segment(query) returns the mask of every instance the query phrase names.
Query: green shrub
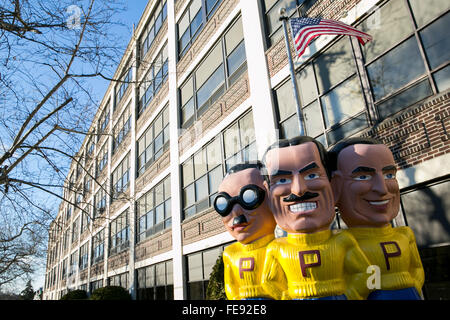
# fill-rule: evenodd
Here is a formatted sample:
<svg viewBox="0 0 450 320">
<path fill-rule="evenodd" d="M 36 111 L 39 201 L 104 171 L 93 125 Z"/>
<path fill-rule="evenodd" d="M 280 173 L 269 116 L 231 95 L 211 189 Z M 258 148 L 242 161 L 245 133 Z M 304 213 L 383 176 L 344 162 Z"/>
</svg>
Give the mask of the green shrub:
<svg viewBox="0 0 450 320">
<path fill-rule="evenodd" d="M 74 291 L 69 291 L 68 293 L 63 296 L 62 296 L 60 300 L 84 300 L 88 299 L 86 291 L 82 290 L 72 290 Z"/>
<path fill-rule="evenodd" d="M 222 256 L 221 254 L 216 261 L 211 273 L 207 288 L 206 295 L 206 300 L 225 300 L 227 299 L 224 286 L 224 266 Z"/>
<path fill-rule="evenodd" d="M 118 286 L 107 286 L 105 287 L 99 288 L 93 291 L 93 292 L 90 298 L 92 300 L 131 300 L 131 296 L 127 290 L 122 287 Z"/>
</svg>

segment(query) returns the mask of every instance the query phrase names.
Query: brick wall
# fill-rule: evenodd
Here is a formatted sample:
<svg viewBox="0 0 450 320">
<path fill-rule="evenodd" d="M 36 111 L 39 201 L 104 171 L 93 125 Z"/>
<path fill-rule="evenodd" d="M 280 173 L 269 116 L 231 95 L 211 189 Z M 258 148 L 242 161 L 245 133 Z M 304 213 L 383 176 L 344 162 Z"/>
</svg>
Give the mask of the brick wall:
<svg viewBox="0 0 450 320">
<path fill-rule="evenodd" d="M 205 135 L 211 128 L 213 128 L 227 116 L 238 106 L 250 96 L 250 90 L 248 76 L 246 71 L 235 84 L 226 91 L 224 95 L 204 112 L 200 118 L 182 134 L 179 138 L 179 149 L 180 155 L 183 153 Z"/>
<path fill-rule="evenodd" d="M 136 245 L 135 254 L 135 260 L 140 261 L 163 253 L 172 250 L 172 234 L 171 230 L 165 230 L 159 234 L 149 238 L 143 241 Z"/>
<path fill-rule="evenodd" d="M 108 258 L 108 271 L 109 271 L 128 265 L 129 261 L 129 250 L 125 250 Z"/>
<path fill-rule="evenodd" d="M 385 120 L 369 130 L 363 133 L 362 136 L 369 136 L 378 139 L 389 147 L 393 153 L 394 157 L 399 168 L 404 169 L 443 155 L 450 152 L 450 90 L 408 108 L 392 117 Z"/>
<path fill-rule="evenodd" d="M 182 224 L 182 244 L 185 245 L 208 238 L 215 235 L 225 232 L 226 230 L 221 219 L 221 218 L 213 208 L 210 208 L 203 213 L 196 215 L 195 217 L 189 218 L 184 222 Z"/>
</svg>

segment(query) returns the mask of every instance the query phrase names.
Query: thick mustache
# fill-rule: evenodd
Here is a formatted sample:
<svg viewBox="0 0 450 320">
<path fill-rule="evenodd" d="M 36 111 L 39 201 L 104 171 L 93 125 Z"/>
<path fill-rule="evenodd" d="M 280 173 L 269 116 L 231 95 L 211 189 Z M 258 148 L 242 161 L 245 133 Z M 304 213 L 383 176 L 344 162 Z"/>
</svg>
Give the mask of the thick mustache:
<svg viewBox="0 0 450 320">
<path fill-rule="evenodd" d="M 235 225 L 244 224 L 242 223 L 247 223 L 247 220 L 245 216 L 243 215 L 239 215 L 241 216 L 238 216 L 233 219 L 233 224 L 232 222 L 233 227 Z"/>
<path fill-rule="evenodd" d="M 319 196 L 319 194 L 317 193 L 309 192 L 307 191 L 301 196 L 300 197 L 294 194 L 291 194 L 283 199 L 284 202 L 297 202 L 309 200 L 315 198 Z"/>
</svg>

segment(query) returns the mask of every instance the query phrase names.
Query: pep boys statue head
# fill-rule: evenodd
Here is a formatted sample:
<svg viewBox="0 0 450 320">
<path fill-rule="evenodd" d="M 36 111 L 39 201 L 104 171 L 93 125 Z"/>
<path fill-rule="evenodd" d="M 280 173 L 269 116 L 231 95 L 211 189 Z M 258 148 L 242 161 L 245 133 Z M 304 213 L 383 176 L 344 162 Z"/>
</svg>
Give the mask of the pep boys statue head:
<svg viewBox="0 0 450 320">
<path fill-rule="evenodd" d="M 245 163 L 236 165 L 229 169 L 227 174 L 219 186 L 218 190 L 219 192 L 214 201 L 214 207 L 218 213 L 222 216 L 222 220 L 228 232 L 238 241 L 244 244 L 248 244 L 269 234 L 273 234 L 276 224 L 269 206 L 263 182 L 264 180 L 262 171 L 263 166 L 261 162 L 257 161 L 256 163 Z"/>
<path fill-rule="evenodd" d="M 288 233 L 311 233 L 328 229 L 335 216 L 333 195 L 330 182 L 330 177 L 327 167 L 327 152 L 320 142 L 308 136 L 301 136 L 290 139 L 283 139 L 270 146 L 263 157 L 267 171 L 267 177 L 265 184 L 270 200 L 270 205 L 277 224 Z"/>
<path fill-rule="evenodd" d="M 350 227 L 381 227 L 386 225 L 397 216 L 400 204 L 399 186 L 396 177 L 396 165 L 391 151 L 387 146 L 371 138 L 351 138 L 338 143 L 329 151 L 330 161 L 330 168 L 332 172 L 332 186 L 337 206 L 345 223 Z"/>
</svg>

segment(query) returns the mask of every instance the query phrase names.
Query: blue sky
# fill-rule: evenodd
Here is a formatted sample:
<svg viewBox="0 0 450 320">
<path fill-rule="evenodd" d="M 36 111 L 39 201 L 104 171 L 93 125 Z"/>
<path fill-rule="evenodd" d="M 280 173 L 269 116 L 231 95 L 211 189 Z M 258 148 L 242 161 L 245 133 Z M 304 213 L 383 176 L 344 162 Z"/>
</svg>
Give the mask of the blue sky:
<svg viewBox="0 0 450 320">
<path fill-rule="evenodd" d="M 132 0 L 127 2 L 127 9 L 119 14 L 116 19 L 125 25 L 125 27 L 118 27 L 112 32 L 116 32 L 121 41 L 121 45 L 125 49 L 129 42 L 132 34 L 133 24 L 137 25 L 148 1 L 149 0 Z M 92 79 L 91 85 L 95 88 L 94 95 L 100 102 L 103 97 L 110 82 L 100 78 L 98 79 Z M 41 268 L 37 269 L 36 273 L 32 278 L 32 285 L 35 290 L 44 286 L 45 276 L 45 260 L 42 264 Z M 18 282 L 13 292 L 20 293 L 24 288 L 26 283 Z M 57 209 L 59 203 L 56 206 Z"/>
</svg>

